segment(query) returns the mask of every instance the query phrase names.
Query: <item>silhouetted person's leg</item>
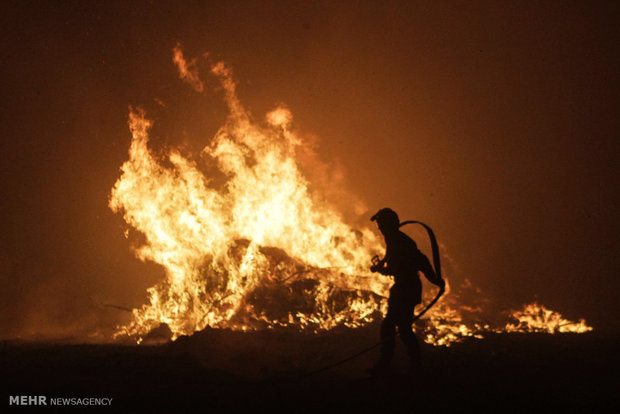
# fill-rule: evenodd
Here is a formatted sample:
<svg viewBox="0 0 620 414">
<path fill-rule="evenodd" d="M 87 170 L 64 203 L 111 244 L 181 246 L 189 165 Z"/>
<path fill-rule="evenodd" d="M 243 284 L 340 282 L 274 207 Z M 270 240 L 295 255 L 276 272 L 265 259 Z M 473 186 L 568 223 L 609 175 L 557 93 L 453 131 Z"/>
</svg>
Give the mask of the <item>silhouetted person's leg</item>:
<svg viewBox="0 0 620 414">
<path fill-rule="evenodd" d="M 398 325 L 399 335 L 405 346 L 407 350 L 410 360 L 410 370 L 413 371 L 419 370 L 421 365 L 420 358 L 420 348 L 418 340 L 416 336 L 413 332 L 411 326 L 411 318 L 403 318 Z"/>
<path fill-rule="evenodd" d="M 381 336 L 381 358 L 378 364 L 368 371 L 374 375 L 378 375 L 387 370 L 392 362 L 394 352 L 396 328 L 398 325 L 400 336 L 406 347 L 411 360 L 412 369 L 418 369 L 420 358 L 419 345 L 416 337 L 411 328 L 412 321 L 415 304 L 414 299 L 393 287 L 390 291 L 390 296 L 388 300 L 388 311 L 381 325 L 380 338 Z"/>
<path fill-rule="evenodd" d="M 380 337 L 381 341 L 381 357 L 380 364 L 385 366 L 389 366 L 392 360 L 394 352 L 395 344 L 395 331 L 396 325 L 395 318 L 390 313 L 389 309 L 387 314 L 381 325 Z"/>
</svg>

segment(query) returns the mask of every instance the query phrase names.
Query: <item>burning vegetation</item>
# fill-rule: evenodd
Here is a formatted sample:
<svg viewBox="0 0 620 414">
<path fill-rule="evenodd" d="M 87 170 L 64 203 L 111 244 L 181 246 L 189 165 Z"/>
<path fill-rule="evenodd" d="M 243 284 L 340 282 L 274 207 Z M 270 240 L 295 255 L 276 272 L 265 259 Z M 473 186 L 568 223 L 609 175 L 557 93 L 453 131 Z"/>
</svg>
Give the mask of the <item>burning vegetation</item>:
<svg viewBox="0 0 620 414">
<path fill-rule="evenodd" d="M 291 127 L 292 113 L 282 105 L 267 114 L 264 122 L 255 122 L 237 97 L 231 71 L 221 62 L 211 65 L 211 73 L 221 82 L 229 118 L 200 154 L 212 170 L 225 179 L 213 179 L 191 159 L 173 149 L 161 158 L 148 148 L 151 122 L 141 108 L 132 108 L 128 116 L 132 138 L 128 159 L 121 168 L 122 173 L 111 192 L 109 206 L 113 211 L 121 213 L 131 229 L 143 235 L 144 243 L 134 251 L 140 260 L 157 262 L 165 268 L 166 278 L 148 290 L 148 303 L 133 311 L 133 321 L 117 329 L 116 337 L 129 336 L 139 343 L 152 331 L 163 325 L 168 327 L 173 339 L 210 327 L 252 330 L 286 326 L 309 330 L 328 330 L 338 326 L 358 327 L 379 318 L 386 309 L 390 280 L 370 273 L 371 258 L 383 250 L 380 240 L 369 228 L 352 228 L 337 211 L 311 190 L 299 166 L 296 153 L 306 144 Z M 437 304 L 415 328 L 427 343 L 448 345 L 465 337 L 480 336 L 486 331 L 507 331 L 584 332 L 592 329 L 583 320 L 573 323 L 537 304 L 531 304 L 511 315 L 516 320 L 498 328 L 480 320 L 481 309 L 465 306 L 455 291 Z M 194 61 L 187 62 L 177 45 L 173 58 L 182 79 L 199 92 L 205 90 Z"/>
</svg>

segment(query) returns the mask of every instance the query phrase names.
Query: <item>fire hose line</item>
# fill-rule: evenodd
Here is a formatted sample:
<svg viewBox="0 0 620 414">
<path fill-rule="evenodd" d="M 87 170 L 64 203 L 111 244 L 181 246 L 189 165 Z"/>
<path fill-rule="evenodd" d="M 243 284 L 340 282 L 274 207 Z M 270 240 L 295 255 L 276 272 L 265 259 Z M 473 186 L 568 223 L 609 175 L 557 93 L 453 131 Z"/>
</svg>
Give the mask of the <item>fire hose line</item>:
<svg viewBox="0 0 620 414">
<path fill-rule="evenodd" d="M 385 341 L 391 340 L 391 338 L 387 338 L 380 341 L 371 346 L 343 359 L 326 366 L 320 368 L 306 373 L 304 373 L 298 376 L 297 379 L 301 379 L 326 371 L 336 367 L 354 359 L 373 350 L 381 345 Z M 444 289 L 442 288 L 431 302 L 417 315 L 412 319 L 412 323 L 418 319 L 426 313 L 439 299 L 444 293 Z"/>
<path fill-rule="evenodd" d="M 427 225 L 419 221 L 407 221 L 400 223 L 399 228 L 409 224 L 421 224 L 427 231 L 431 244 L 433 260 L 433 266 L 436 274 L 439 279 L 442 279 L 439 250 L 435 235 L 431 228 Z M 387 338 L 380 341 L 371 346 L 345 358 L 331 364 L 300 375 L 296 379 L 302 379 L 331 369 L 335 367 L 357 358 L 362 355 L 380 346 L 384 341 L 391 340 L 391 338 Z M 433 300 L 418 314 L 413 317 L 412 323 L 421 317 L 438 301 L 445 291 L 445 287 L 440 287 L 439 291 Z"/>
</svg>

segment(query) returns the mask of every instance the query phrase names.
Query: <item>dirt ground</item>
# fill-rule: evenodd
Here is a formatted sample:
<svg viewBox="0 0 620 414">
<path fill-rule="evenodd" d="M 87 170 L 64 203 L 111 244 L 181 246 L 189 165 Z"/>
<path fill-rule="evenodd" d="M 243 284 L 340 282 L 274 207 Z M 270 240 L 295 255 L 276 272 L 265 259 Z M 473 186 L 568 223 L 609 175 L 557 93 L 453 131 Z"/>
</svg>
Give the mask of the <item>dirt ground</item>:
<svg viewBox="0 0 620 414">
<path fill-rule="evenodd" d="M 620 338 L 616 335 L 596 333 L 580 334 L 491 334 L 482 339 L 473 339 L 448 347 L 422 346 L 424 369 L 413 377 L 406 375 L 407 360 L 402 343 L 397 343 L 394 372 L 382 378 L 370 378 L 363 372 L 379 358 L 376 349 L 332 369 L 309 375 L 309 373 L 343 359 L 377 342 L 378 325 L 374 324 L 363 328 L 353 329 L 343 328 L 318 334 L 303 333 L 281 329 L 247 333 L 210 329 L 161 345 L 60 344 L 5 341 L 1 343 L 0 363 L 4 400 L 1 408 L 24 408 L 9 406 L 9 395 L 43 395 L 49 397 L 113 397 L 112 407 L 98 407 L 116 412 L 128 409 L 134 412 L 394 412 L 420 412 L 430 410 L 437 412 L 541 412 L 545 411 L 592 412 L 607 406 L 617 407 L 620 402 L 619 354 Z M 64 407 L 49 407 L 37 407 L 42 411 Z"/>
</svg>

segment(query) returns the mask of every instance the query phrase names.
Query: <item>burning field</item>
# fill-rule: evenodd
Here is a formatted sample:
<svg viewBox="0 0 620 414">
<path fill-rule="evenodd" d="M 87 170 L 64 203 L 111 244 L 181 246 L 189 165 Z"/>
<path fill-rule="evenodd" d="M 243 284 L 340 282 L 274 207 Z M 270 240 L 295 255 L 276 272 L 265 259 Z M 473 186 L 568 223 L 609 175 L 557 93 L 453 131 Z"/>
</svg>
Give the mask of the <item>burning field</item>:
<svg viewBox="0 0 620 414">
<path fill-rule="evenodd" d="M 210 76 L 217 81 L 228 110 L 227 121 L 199 154 L 185 156 L 173 149 L 158 153 L 149 147 L 149 130 L 153 122 L 142 109 L 132 108 L 128 117 L 132 136 L 129 157 L 111 193 L 109 208 L 122 214 L 127 224 L 126 237 L 133 241 L 138 259 L 159 263 L 166 271 L 166 278 L 148 290 L 149 303 L 132 311 L 134 320 L 118 329 L 114 336 L 141 343 L 145 338 L 161 338 L 167 331 L 171 340 L 211 327 L 245 331 L 287 327 L 313 332 L 329 330 L 341 326 L 355 328 L 379 319 L 386 309 L 390 279 L 369 273 L 371 258 L 382 251 L 382 243 L 374 232 L 366 227 L 354 227 L 327 201 L 319 186 L 312 186 L 300 168 L 299 154 L 307 154 L 312 151 L 293 127 L 293 115 L 283 104 L 266 114 L 264 121 L 256 121 L 238 99 L 231 69 L 221 62 L 210 63 Z M 472 286 L 452 286 L 444 299 L 430 311 L 426 320 L 416 328 L 427 343 L 445 346 L 471 336 L 481 338 L 484 332 L 586 332 L 592 329 L 582 320 L 573 322 L 535 302 L 506 315 L 506 320 L 490 322 L 479 302 L 480 291 L 468 304 L 463 293 Z M 195 59 L 188 62 L 178 44 L 172 57 L 182 79 L 198 93 L 207 93 Z M 360 203 L 357 214 L 369 215 Z M 434 294 L 427 291 L 428 301 Z"/>
<path fill-rule="evenodd" d="M 345 2 L 209 2 L 183 4 L 118 2 L 7 3 L 4 109 L 6 192 L 2 203 L 3 237 L 0 252 L 0 368 L 7 407 L 31 401 L 79 398 L 111 401 L 113 412 L 470 412 L 590 412 L 620 403 L 618 395 L 617 262 L 616 202 L 617 112 L 611 84 L 617 25 L 611 12 L 573 4 L 514 5 L 400 2 L 365 2 L 354 7 Z M 366 372 L 380 357 L 379 329 L 387 310 L 392 278 L 370 271 L 375 258 L 385 255 L 385 241 L 369 217 L 384 206 L 394 208 L 409 225 L 400 227 L 427 257 L 440 257 L 446 292 L 422 277 L 422 301 L 413 328 L 421 346 L 422 369 L 405 374 L 410 361 L 399 338 L 396 342 L 393 368 L 374 378 Z"/>
<path fill-rule="evenodd" d="M 21 361 L 35 370 L 50 372 L 46 378 L 56 384 L 48 393 L 62 393 L 66 388 L 85 394 L 102 393 L 116 396 L 120 405 L 164 409 L 188 408 L 203 403 L 228 412 L 253 408 L 303 410 L 358 407 L 409 412 L 413 407 L 445 410 L 474 405 L 482 409 L 504 408 L 535 410 L 557 405 L 558 399 L 571 407 L 591 408 L 593 400 L 607 401 L 613 381 L 601 388 L 587 378 L 605 375 L 614 341 L 596 336 L 584 320 L 572 321 L 536 302 L 493 316 L 485 307 L 484 294 L 466 279 L 454 284 L 450 278 L 451 265 L 446 246 L 441 246 L 448 286 L 446 295 L 413 327 L 423 342 L 424 371 L 415 378 L 405 376 L 401 368 L 407 364 L 403 349 L 397 348 L 395 372 L 387 378 L 369 380 L 363 371 L 378 359 L 377 348 L 359 355 L 360 350 L 376 342 L 380 322 L 386 309 L 391 280 L 368 271 L 372 256 L 383 253 L 383 243 L 369 227 L 351 223 L 304 174 L 303 158 L 313 151 L 294 128 L 293 114 L 282 104 L 257 121 L 239 102 L 232 72 L 223 62 L 209 63 L 209 79 L 215 80 L 229 112 L 225 123 L 199 154 L 184 154 L 178 149 L 157 150 L 149 146 L 149 134 L 154 121 L 141 108 L 130 108 L 129 123 L 132 138 L 128 158 L 110 195 L 109 206 L 126 220 L 125 236 L 139 260 L 155 262 L 165 268 L 165 279 L 148 289 L 148 303 L 131 311 L 131 321 L 117 327 L 112 337 L 101 338 L 109 345 L 58 346 L 6 344 L 6 353 L 12 361 Z M 181 78 L 199 94 L 209 93 L 194 61 L 186 61 L 178 44 L 173 57 Z M 20 376 L 13 362 L 5 367 L 17 380 L 13 389 L 22 393 L 42 385 Z M 57 368 L 50 361 L 71 361 L 70 376 L 53 374 Z M 580 396 L 559 396 L 575 385 L 583 388 Z M 600 358 L 585 357 L 593 344 L 603 351 Z M 359 201 L 354 208 L 362 219 L 369 213 Z M 428 303 L 436 293 L 427 285 L 423 302 Z M 97 372 L 98 380 L 81 382 L 92 376 L 89 370 Z M 323 167 L 314 157 L 312 167 Z"/>
<path fill-rule="evenodd" d="M 156 120 L 138 106 L 129 110 L 130 153 L 110 194 L 109 208 L 124 218 L 127 244 L 141 261 L 155 263 L 165 269 L 165 277 L 147 290 L 147 303 L 133 309 L 107 304 L 117 312 L 130 311 L 132 316 L 111 333 L 95 332 L 89 339 L 100 344 L 64 345 L 3 341 L 2 373 L 13 381 L 7 388 L 10 395 L 97 395 L 116 397 L 117 405 L 169 410 L 194 408 L 197 403 L 229 412 L 255 407 L 303 410 L 352 407 L 410 411 L 412 407 L 455 409 L 465 402 L 479 407 L 538 408 L 556 404 L 559 397 L 565 405 L 589 410 L 591 401 L 609 399 L 614 380 L 601 388 L 589 379 L 608 374 L 608 367 L 617 365 L 617 358 L 605 361 L 603 355 L 611 355 L 615 342 L 595 335 L 585 320 L 572 321 L 536 302 L 496 314 L 485 308 L 485 296 L 466 278 L 451 279 L 452 265 L 447 246 L 440 245 L 448 291 L 413 328 L 423 343 L 424 371 L 416 378 L 404 376 L 398 368 L 387 378 L 367 380 L 364 370 L 378 358 L 377 348 L 359 352 L 377 341 L 379 324 L 386 311 L 391 279 L 369 272 L 372 257 L 383 253 L 383 241 L 366 224 L 370 211 L 344 188 L 331 189 L 326 174 L 311 174 L 324 167 L 295 125 L 291 111 L 282 104 L 257 120 L 239 101 L 232 70 L 222 62 L 212 62 L 205 56 L 187 61 L 179 45 L 173 49 L 173 60 L 181 79 L 198 94 L 220 93 L 227 109 L 226 121 L 198 154 L 175 148 L 151 147 L 151 131 Z M 335 191 L 351 205 L 346 215 L 327 196 Z M 560 396 L 566 389 L 577 385 L 583 389 L 580 396 Z M 424 286 L 424 303 L 429 303 L 435 295 L 434 287 Z M 406 366 L 404 351 L 397 350 L 397 366 Z M 595 346 L 603 351 L 597 358 L 587 353 Z M 205 82 L 198 68 L 206 66 L 209 71 Z M 417 237 L 421 250 L 427 242 Z"/>
</svg>

